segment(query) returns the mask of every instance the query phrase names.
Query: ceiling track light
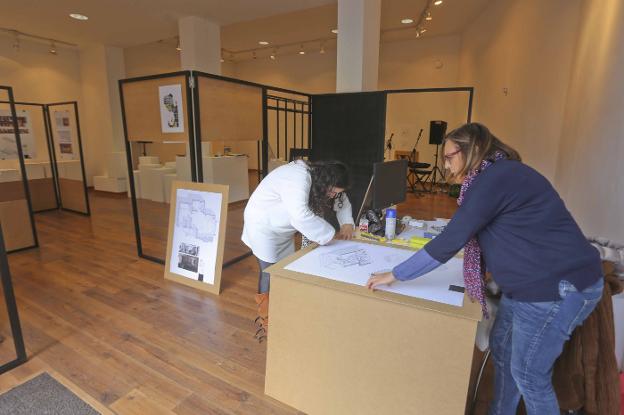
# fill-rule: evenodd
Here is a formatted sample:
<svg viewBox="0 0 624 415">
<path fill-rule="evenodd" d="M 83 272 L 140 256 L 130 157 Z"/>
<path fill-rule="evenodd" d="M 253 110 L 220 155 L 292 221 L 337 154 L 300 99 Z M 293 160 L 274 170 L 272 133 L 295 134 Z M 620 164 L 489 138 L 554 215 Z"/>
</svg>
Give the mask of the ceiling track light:
<svg viewBox="0 0 624 415">
<path fill-rule="evenodd" d="M 434 5 L 437 6 L 441 5 L 443 2 L 443 0 L 436 0 L 435 2 L 434 0 Z"/>
<path fill-rule="evenodd" d="M 252 52 L 252 57 L 254 60 L 257 59 L 257 55 L 255 51 Z"/>
<path fill-rule="evenodd" d="M 301 44 L 300 49 L 298 53 L 301 55 L 305 55 L 306 52 L 305 52 L 303 44 Z"/>
<path fill-rule="evenodd" d="M 58 54 L 57 53 L 57 51 L 56 47 L 55 42 L 51 42 L 51 47 L 50 45 L 49 53 L 53 54 L 54 55 Z"/>
<path fill-rule="evenodd" d="M 269 57 L 270 57 L 271 60 L 275 60 L 276 58 L 277 53 L 277 49 L 275 47 L 272 52 Z"/>
<path fill-rule="evenodd" d="M 325 46 L 324 42 L 321 42 L 320 46 L 320 50 L 319 53 L 321 54 L 325 54 Z"/>
<path fill-rule="evenodd" d="M 178 36 L 177 39 L 176 49 L 178 52 L 182 50 L 180 44 L 180 40 Z"/>
<path fill-rule="evenodd" d="M 431 12 L 427 11 L 427 13 L 425 19 L 425 20 L 430 21 L 432 20 L 432 17 Z"/>
<path fill-rule="evenodd" d="M 88 20 L 88 16 L 78 13 L 73 13 L 69 14 L 70 17 L 77 20 L 84 21 Z"/>
</svg>

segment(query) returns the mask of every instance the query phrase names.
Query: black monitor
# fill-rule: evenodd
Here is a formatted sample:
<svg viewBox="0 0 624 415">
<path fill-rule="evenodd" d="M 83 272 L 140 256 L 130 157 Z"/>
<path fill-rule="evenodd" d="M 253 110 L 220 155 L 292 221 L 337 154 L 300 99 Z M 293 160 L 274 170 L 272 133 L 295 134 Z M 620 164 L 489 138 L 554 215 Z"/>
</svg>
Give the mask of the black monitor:
<svg viewBox="0 0 624 415">
<path fill-rule="evenodd" d="M 396 160 L 392 161 L 374 163 L 372 190 L 372 205 L 373 209 L 383 209 L 402 202 L 406 201 L 406 194 L 407 180 L 406 182 L 408 164 L 408 160 Z"/>
</svg>

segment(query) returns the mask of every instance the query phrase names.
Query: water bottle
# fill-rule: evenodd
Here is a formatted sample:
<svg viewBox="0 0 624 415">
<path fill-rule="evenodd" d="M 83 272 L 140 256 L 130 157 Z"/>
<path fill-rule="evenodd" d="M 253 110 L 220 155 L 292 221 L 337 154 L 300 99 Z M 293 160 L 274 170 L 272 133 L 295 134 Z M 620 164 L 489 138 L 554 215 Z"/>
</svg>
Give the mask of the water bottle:
<svg viewBox="0 0 624 415">
<path fill-rule="evenodd" d="M 386 239 L 391 240 L 395 238 L 396 228 L 396 214 L 397 216 L 396 208 L 386 208 L 385 229 L 385 235 Z"/>
</svg>

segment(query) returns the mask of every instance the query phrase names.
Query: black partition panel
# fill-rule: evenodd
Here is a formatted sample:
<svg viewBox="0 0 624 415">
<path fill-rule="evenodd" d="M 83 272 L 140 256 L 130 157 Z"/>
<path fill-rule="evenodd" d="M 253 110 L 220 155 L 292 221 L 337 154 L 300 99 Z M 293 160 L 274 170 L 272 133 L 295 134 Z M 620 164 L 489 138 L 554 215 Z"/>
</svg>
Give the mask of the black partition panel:
<svg viewBox="0 0 624 415">
<path fill-rule="evenodd" d="M 90 210 L 81 134 L 80 121 L 77 101 L 46 104 L 46 112 L 48 127 L 50 135 L 51 151 L 54 173 L 56 177 L 59 203 L 62 210 L 89 216 Z"/>
<path fill-rule="evenodd" d="M 354 212 L 358 210 L 373 172 L 373 163 L 383 161 L 386 106 L 386 97 L 385 92 L 364 92 L 358 93 L 315 95 L 312 99 L 312 111 L 314 115 L 312 119 L 312 160 L 340 160 L 348 165 L 351 173 L 351 188 L 348 193 Z"/>
<path fill-rule="evenodd" d="M 3 236 L 2 228 L 0 225 L 0 280 L 1 284 L 0 289 L 3 295 L 5 306 L 5 310 L 0 310 L 0 315 L 7 318 L 1 318 L 0 330 L 3 336 L 7 337 L 4 341 L 0 342 L 0 354 L 3 356 L 11 355 L 11 360 L 5 362 L 0 360 L 0 374 L 18 366 L 27 360 L 23 337 L 11 278 L 6 248 Z M 8 337 L 11 336 L 13 341 L 14 350 L 8 351 L 10 343 Z M 7 331 L 4 322 L 9 322 L 10 335 Z M 6 310 L 6 315 L 3 314 Z"/>
<path fill-rule="evenodd" d="M 51 141 L 46 112 L 46 104 L 15 101 L 15 106 L 19 121 L 21 117 L 25 125 L 20 133 L 23 147 L 28 147 L 28 151 L 24 151 L 24 159 L 33 213 L 38 213 L 58 209 L 60 205 L 52 153 Z M 0 110 L 10 107 L 10 101 L 0 100 Z"/>
</svg>

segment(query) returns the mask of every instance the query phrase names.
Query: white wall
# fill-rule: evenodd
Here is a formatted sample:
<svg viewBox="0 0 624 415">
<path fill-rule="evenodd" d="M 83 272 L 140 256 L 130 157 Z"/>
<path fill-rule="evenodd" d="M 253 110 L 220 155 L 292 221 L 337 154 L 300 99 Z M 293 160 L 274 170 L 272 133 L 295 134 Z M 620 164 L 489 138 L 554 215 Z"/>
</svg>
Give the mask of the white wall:
<svg viewBox="0 0 624 415">
<path fill-rule="evenodd" d="M 276 61 L 265 58 L 261 59 L 241 61 L 234 64 L 234 77 L 241 79 L 273 86 L 285 88 L 313 94 L 335 92 L 336 78 L 336 49 L 327 49 L 325 54 L 320 54 L 318 50 L 309 51 L 304 55 L 295 54 L 285 55 L 277 55 Z"/>
<path fill-rule="evenodd" d="M 79 108 L 82 109 L 82 96 L 80 80 L 79 53 L 75 50 L 57 46 L 58 55 L 49 54 L 49 45 L 20 38 L 20 47 L 18 52 L 12 46 L 14 40 L 13 36 L 0 35 L 0 85 L 13 87 L 15 101 L 45 104 L 49 103 L 69 101 L 79 101 Z M 45 130 L 40 109 L 27 106 L 18 106 L 17 110 L 26 108 L 31 114 L 36 144 L 37 158 L 33 161 L 47 161 L 49 157 L 48 149 L 45 137 Z M 17 161 L 5 161 L 0 163 L 3 167 L 17 167 Z M 0 91 L 0 100 L 7 100 L 8 96 L 5 92 Z M 8 105 L 1 105 L 2 108 L 8 108 Z"/>
<path fill-rule="evenodd" d="M 579 18 L 580 0 L 494 0 L 475 21 L 471 23 L 463 35 L 459 70 L 461 83 L 475 87 L 475 103 L 473 120 L 486 124 L 499 138 L 515 147 L 521 154 L 525 162 L 534 167 L 550 179 L 554 179 L 566 97 Z M 508 89 L 508 96 L 503 91 L 504 87 Z"/>
<path fill-rule="evenodd" d="M 179 53 L 175 47 L 176 45 L 170 41 L 164 41 L 159 43 L 158 42 L 126 48 L 124 50 L 124 56 L 126 75 L 128 78 L 158 74 L 160 73 L 173 72 L 181 70 Z"/>
<path fill-rule="evenodd" d="M 125 77 L 125 68 L 122 49 L 107 47 L 100 45 L 91 45 L 82 49 L 80 53 L 80 60 L 81 82 L 83 97 L 83 104 L 81 108 L 81 124 L 84 156 L 88 184 L 91 185 L 93 175 L 107 175 L 108 171 L 108 157 L 113 152 L 124 151 L 120 105 L 117 81 Z M 113 175 L 120 172 L 109 172 Z"/>
<path fill-rule="evenodd" d="M 13 87 L 15 99 L 19 101 L 46 103 L 76 100 L 80 101 L 81 95 L 80 80 L 79 57 L 78 51 L 57 46 L 58 54 L 54 56 L 48 52 L 49 45 L 24 39 L 20 40 L 20 49 L 18 53 L 12 48 L 13 38 L 9 36 L 0 35 L 0 84 Z"/>
<path fill-rule="evenodd" d="M 380 56 L 380 75 L 379 89 L 397 89 L 447 87 L 460 86 L 457 81 L 458 77 L 459 53 L 461 40 L 459 36 L 443 36 L 382 44 Z M 447 121 L 449 129 L 457 127 L 466 121 L 468 102 L 468 93 L 458 92 L 437 93 L 391 94 L 388 98 L 386 124 L 386 139 L 394 132 L 393 142 L 394 150 L 412 150 L 417 139 L 419 130 L 423 128 L 423 133 L 418 145 L 418 161 L 435 164 L 436 146 L 429 144 L 429 122 L 434 119 Z M 386 158 L 393 158 L 387 152 Z"/>
<path fill-rule="evenodd" d="M 624 243 L 624 78 L 622 74 L 624 63 L 624 50 L 621 43 L 624 38 L 624 26 L 620 23 L 624 17 L 624 5 L 621 0 L 584 0 L 582 4 L 580 26 L 560 143 L 559 160 L 556 177 L 556 185 L 571 211 L 587 235 L 606 237 Z"/>
<path fill-rule="evenodd" d="M 380 50 L 379 89 L 391 89 L 457 86 L 460 40 L 460 36 L 443 36 L 445 37 L 424 38 L 398 42 L 382 43 Z M 237 78 L 314 94 L 321 93 L 333 93 L 336 89 L 336 49 L 327 48 L 325 54 L 320 54 L 318 50 L 308 51 L 304 56 L 299 54 L 280 56 L 274 61 L 267 59 L 249 60 L 235 63 L 234 74 Z"/>
<path fill-rule="evenodd" d="M 398 42 L 382 43 L 380 50 L 379 89 L 395 89 L 441 87 L 457 86 L 459 58 L 459 51 L 461 40 L 459 36 L 443 36 L 445 37 L 424 38 Z M 317 51 L 309 51 L 304 55 L 294 55 L 280 56 L 274 61 L 265 58 L 240 62 L 235 65 L 235 74 L 238 78 L 265 84 L 283 87 L 309 93 L 334 93 L 336 88 L 336 49 L 327 49 L 325 54 L 321 54 Z M 414 105 L 404 105 L 405 101 L 398 97 L 394 99 L 399 105 L 389 105 L 386 133 L 387 138 L 394 131 L 394 149 L 411 151 L 420 127 L 425 129 L 422 139 L 418 147 L 421 161 L 434 163 L 435 146 L 428 145 L 428 123 L 430 119 L 446 119 L 450 126 L 456 124 L 456 100 L 451 98 L 453 109 L 446 111 L 443 103 L 449 103 L 448 96 L 436 96 L 429 94 L 406 99 Z M 424 102 L 435 103 L 435 108 L 425 114 L 417 108 Z M 460 99 L 464 115 L 467 107 L 466 100 Z M 249 147 L 250 155 L 255 150 Z"/>
</svg>

